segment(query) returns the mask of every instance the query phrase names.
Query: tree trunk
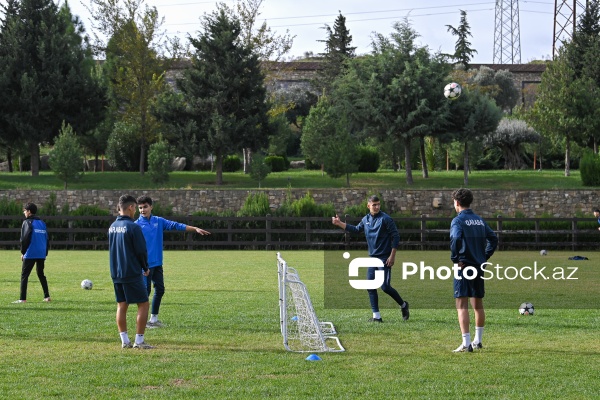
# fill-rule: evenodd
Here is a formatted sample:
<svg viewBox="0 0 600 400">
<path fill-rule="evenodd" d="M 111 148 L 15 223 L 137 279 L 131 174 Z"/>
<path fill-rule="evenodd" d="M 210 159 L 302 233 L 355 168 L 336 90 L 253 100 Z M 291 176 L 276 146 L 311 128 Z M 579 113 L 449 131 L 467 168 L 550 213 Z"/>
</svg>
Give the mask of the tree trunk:
<svg viewBox="0 0 600 400">
<path fill-rule="evenodd" d="M 428 178 L 428 168 L 425 151 L 425 143 L 424 136 L 421 135 L 419 138 L 420 144 L 420 153 L 422 165 L 422 174 L 423 178 Z"/>
<path fill-rule="evenodd" d="M 29 145 L 30 158 L 31 158 L 30 162 L 31 170 L 31 176 L 35 176 L 35 177 L 39 176 L 40 158 L 40 150 L 39 145 L 36 140 L 35 142 L 30 142 Z"/>
<path fill-rule="evenodd" d="M 222 163 L 223 157 L 220 151 L 219 150 L 216 154 L 216 185 L 222 185 L 223 183 L 223 178 Z"/>
<path fill-rule="evenodd" d="M 348 173 L 346 173 L 346 183 L 347 187 L 350 187 L 350 174 Z"/>
<path fill-rule="evenodd" d="M 142 136 L 140 150 L 140 160 L 139 169 L 140 175 L 142 175 L 143 176 L 145 172 L 144 163 L 145 158 L 146 154 L 145 144 L 145 140 Z"/>
<path fill-rule="evenodd" d="M 565 170 L 564 174 L 566 178 L 570 176 L 570 137 L 568 133 L 566 136 L 566 141 L 565 160 Z"/>
<path fill-rule="evenodd" d="M 468 143 L 467 139 L 466 141 L 465 139 L 464 148 L 464 187 L 468 187 L 468 182 L 469 164 Z"/>
<path fill-rule="evenodd" d="M 13 172 L 12 157 L 12 150 L 9 146 L 7 149 L 7 154 L 8 170 L 11 174 Z"/>
<path fill-rule="evenodd" d="M 252 152 L 250 148 L 243 148 L 243 170 L 244 174 L 249 174 L 250 172 L 250 163 L 251 165 Z"/>
<path fill-rule="evenodd" d="M 406 182 L 409 186 L 413 184 L 412 170 L 411 165 L 411 156 L 410 152 L 411 148 L 411 139 L 407 137 L 404 141 L 405 155 L 405 160 Z"/>
</svg>

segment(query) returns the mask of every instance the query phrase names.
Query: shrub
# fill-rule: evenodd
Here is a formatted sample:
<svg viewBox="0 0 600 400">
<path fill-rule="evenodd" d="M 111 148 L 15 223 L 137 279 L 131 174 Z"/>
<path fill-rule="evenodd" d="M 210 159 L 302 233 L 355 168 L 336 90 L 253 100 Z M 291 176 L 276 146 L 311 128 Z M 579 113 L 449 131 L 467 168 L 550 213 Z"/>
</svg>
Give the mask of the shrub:
<svg viewBox="0 0 600 400">
<path fill-rule="evenodd" d="M 600 186 L 600 156 L 590 153 L 586 153 L 582 158 L 580 162 L 580 173 L 583 185 L 586 186 Z"/>
<path fill-rule="evenodd" d="M 169 176 L 171 160 L 170 157 L 169 146 L 167 142 L 161 138 L 159 141 L 151 145 L 150 146 L 148 154 L 148 173 L 152 182 L 159 185 L 169 181 Z"/>
<path fill-rule="evenodd" d="M 239 171 L 242 167 L 242 163 L 239 156 L 237 155 L 232 155 L 225 157 L 223 160 L 223 171 L 226 172 L 234 172 Z"/>
<path fill-rule="evenodd" d="M 358 172 L 377 172 L 380 165 L 380 156 L 378 151 L 375 147 L 369 146 L 358 146 Z"/>
<path fill-rule="evenodd" d="M 237 214 L 241 217 L 246 216 L 258 217 L 256 216 L 265 216 L 270 213 L 269 201 L 268 197 L 265 193 L 262 192 L 254 194 L 251 193 L 246 199 L 244 204 Z"/>
<path fill-rule="evenodd" d="M 270 166 L 272 172 L 280 172 L 284 171 L 288 169 L 286 166 L 286 160 L 284 157 L 280 156 L 266 156 L 264 162 L 266 165 Z"/>
</svg>

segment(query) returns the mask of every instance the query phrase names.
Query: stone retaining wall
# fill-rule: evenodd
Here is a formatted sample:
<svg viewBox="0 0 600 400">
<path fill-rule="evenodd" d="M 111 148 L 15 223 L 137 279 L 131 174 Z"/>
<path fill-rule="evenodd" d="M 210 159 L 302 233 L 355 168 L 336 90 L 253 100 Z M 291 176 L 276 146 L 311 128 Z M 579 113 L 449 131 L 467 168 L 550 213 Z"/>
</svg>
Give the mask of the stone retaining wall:
<svg viewBox="0 0 600 400">
<path fill-rule="evenodd" d="M 517 215 L 527 217 L 538 217 L 543 215 L 557 217 L 571 217 L 579 211 L 591 216 L 592 209 L 600 206 L 600 190 L 555 190 L 515 191 L 473 190 L 475 199 L 472 208 L 483 217 L 500 214 L 509 218 Z M 259 190 L 141 190 L 128 192 L 136 197 L 143 194 L 148 195 L 156 202 L 171 205 L 176 215 L 187 215 L 198 211 L 219 212 L 227 210 L 239 211 L 250 193 L 257 193 Z M 380 190 L 386 210 L 391 213 L 397 212 L 403 215 L 418 216 L 423 214 L 433 217 L 444 217 L 452 214 L 453 209 L 450 190 L 402 190 Z M 47 202 L 52 192 L 56 194 L 57 204 L 60 208 L 67 203 L 72 210 L 82 205 L 95 205 L 116 214 L 118 199 L 125 192 L 110 190 L 68 190 L 58 191 L 0 190 L 0 197 L 24 203 L 31 202 L 41 205 Z M 297 199 L 305 196 L 308 191 L 318 204 L 333 203 L 336 210 L 341 213 L 347 206 L 359 204 L 372 192 L 362 189 L 291 189 L 292 196 Z M 272 208 L 276 209 L 286 198 L 288 189 L 262 191 L 267 194 Z"/>
</svg>

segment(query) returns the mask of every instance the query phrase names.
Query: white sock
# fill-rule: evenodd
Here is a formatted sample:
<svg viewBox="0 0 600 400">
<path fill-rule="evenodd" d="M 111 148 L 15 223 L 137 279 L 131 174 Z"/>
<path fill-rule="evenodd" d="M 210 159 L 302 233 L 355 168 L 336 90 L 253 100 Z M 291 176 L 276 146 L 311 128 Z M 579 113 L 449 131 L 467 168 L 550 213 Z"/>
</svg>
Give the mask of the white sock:
<svg viewBox="0 0 600 400">
<path fill-rule="evenodd" d="M 484 327 L 476 327 L 475 337 L 473 341 L 475 343 L 481 343 L 482 341 L 482 337 L 484 329 Z"/>
<path fill-rule="evenodd" d="M 121 332 L 119 333 L 123 344 L 131 343 L 130 342 L 130 340 L 128 336 L 128 334 L 125 330 L 125 332 Z"/>
<path fill-rule="evenodd" d="M 463 344 L 466 348 L 467 347 L 471 344 L 470 333 L 464 333 L 466 334 L 462 334 Z"/>
<path fill-rule="evenodd" d="M 158 314 L 151 314 L 151 317 L 149 322 L 154 323 L 156 323 L 158 320 Z"/>
<path fill-rule="evenodd" d="M 140 344 L 144 342 L 144 334 L 136 334 L 135 341 L 136 344 Z"/>
<path fill-rule="evenodd" d="M 376 319 L 381 319 L 381 315 L 380 312 L 373 312 L 373 318 Z"/>
</svg>

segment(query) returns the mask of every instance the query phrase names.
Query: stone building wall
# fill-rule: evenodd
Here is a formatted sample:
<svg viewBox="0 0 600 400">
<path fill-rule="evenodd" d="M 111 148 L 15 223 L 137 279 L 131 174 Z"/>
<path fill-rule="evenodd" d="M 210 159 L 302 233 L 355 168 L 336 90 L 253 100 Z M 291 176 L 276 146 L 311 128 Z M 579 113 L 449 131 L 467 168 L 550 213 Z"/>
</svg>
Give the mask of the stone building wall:
<svg viewBox="0 0 600 400">
<path fill-rule="evenodd" d="M 551 216 L 568 218 L 580 212 L 591 216 L 591 210 L 600 205 L 600 190 L 549 190 L 516 191 L 473 190 L 475 199 L 472 208 L 484 218 L 499 214 L 508 217 L 520 216 L 529 217 Z M 257 193 L 257 190 L 141 190 L 128 192 L 136 197 L 145 194 L 151 197 L 162 205 L 170 205 L 176 215 L 188 215 L 199 211 L 212 212 L 235 211 L 239 210 L 250 193 Z M 387 212 L 413 216 L 447 217 L 453 213 L 451 190 L 381 190 L 380 193 Z M 46 203 L 55 192 L 58 207 L 68 204 L 71 210 L 83 205 L 95 205 L 117 214 L 118 197 L 125 192 L 110 190 L 70 190 L 56 191 L 0 190 L 0 198 L 21 203 L 33 202 L 39 205 Z M 317 204 L 333 203 L 336 210 L 340 213 L 348 206 L 361 204 L 371 192 L 363 189 L 291 189 L 291 195 L 298 200 L 309 192 Z M 262 190 L 268 195 L 271 206 L 274 210 L 281 205 L 288 193 L 287 189 Z"/>
</svg>

